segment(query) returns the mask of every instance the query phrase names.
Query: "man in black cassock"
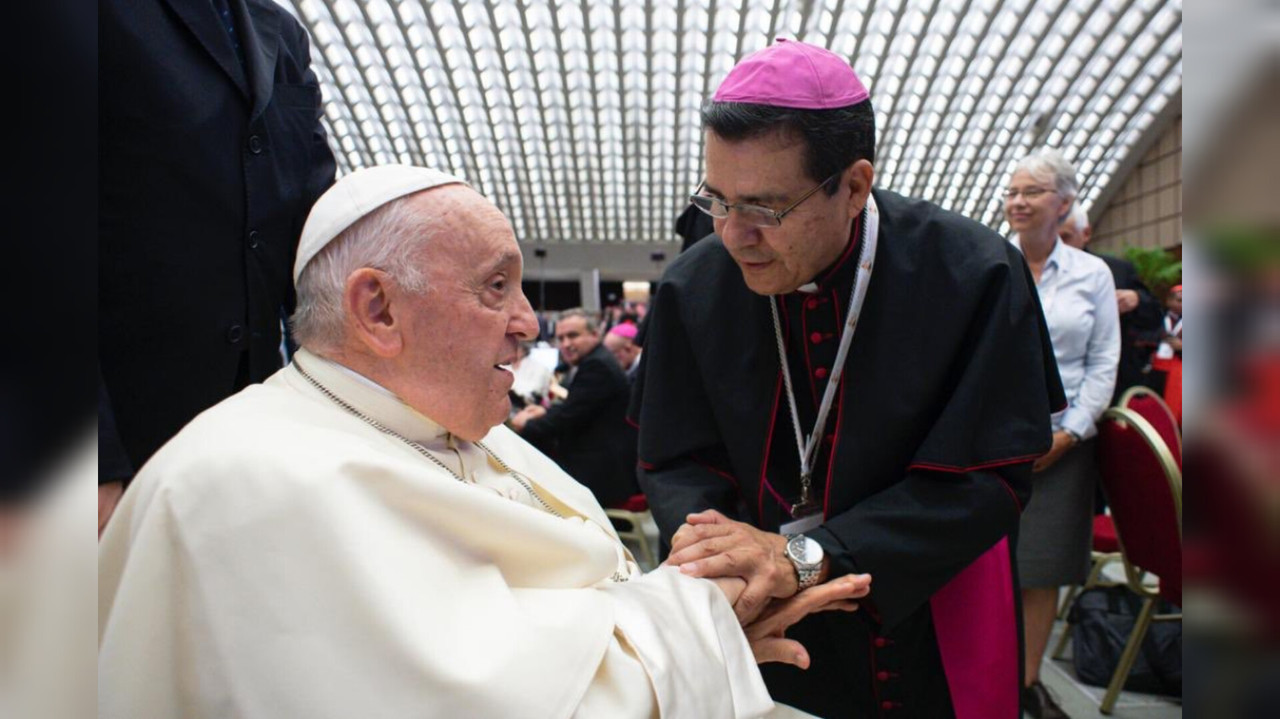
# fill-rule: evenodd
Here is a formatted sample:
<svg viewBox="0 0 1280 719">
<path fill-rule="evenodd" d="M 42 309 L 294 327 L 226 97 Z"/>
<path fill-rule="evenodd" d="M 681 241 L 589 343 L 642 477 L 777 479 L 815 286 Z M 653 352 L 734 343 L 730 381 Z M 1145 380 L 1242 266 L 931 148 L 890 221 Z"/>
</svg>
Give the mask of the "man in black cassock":
<svg viewBox="0 0 1280 719">
<path fill-rule="evenodd" d="M 673 261 L 655 295 L 630 414 L 639 427 L 640 479 L 674 563 L 695 576 L 743 576 L 749 585 L 734 609 L 744 617 L 831 575 L 871 573 L 872 591 L 859 613 L 809 617 L 787 633 L 809 649 L 810 668 L 766 667 L 763 674 L 775 699 L 822 716 L 1017 717 L 1021 666 L 1012 540 L 1032 485 L 1031 462 L 1050 448 L 1050 413 L 1065 405 L 1037 293 L 1019 252 L 989 229 L 930 204 L 874 188 L 874 117 L 867 91 L 844 59 L 803 43 L 781 41 L 739 62 L 704 108 L 707 176 L 691 201 L 713 217 L 716 232 Z"/>
</svg>

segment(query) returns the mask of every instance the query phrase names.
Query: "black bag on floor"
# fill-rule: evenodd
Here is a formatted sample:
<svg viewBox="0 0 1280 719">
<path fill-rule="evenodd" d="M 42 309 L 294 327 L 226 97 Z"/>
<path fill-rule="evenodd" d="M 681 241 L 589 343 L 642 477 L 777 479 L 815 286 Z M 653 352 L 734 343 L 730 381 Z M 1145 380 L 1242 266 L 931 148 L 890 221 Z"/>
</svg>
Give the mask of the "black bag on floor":
<svg viewBox="0 0 1280 719">
<path fill-rule="evenodd" d="M 1105 688 L 1110 683 L 1142 605 L 1143 599 L 1124 586 L 1094 588 L 1081 593 L 1074 602 L 1069 614 L 1071 624 L 1074 667 L 1080 682 Z M 1138 655 L 1123 689 L 1129 691 L 1177 696 L 1182 694 L 1182 622 L 1151 622 Z M 1163 614 L 1177 611 L 1170 603 L 1158 599 L 1154 613 Z"/>
</svg>

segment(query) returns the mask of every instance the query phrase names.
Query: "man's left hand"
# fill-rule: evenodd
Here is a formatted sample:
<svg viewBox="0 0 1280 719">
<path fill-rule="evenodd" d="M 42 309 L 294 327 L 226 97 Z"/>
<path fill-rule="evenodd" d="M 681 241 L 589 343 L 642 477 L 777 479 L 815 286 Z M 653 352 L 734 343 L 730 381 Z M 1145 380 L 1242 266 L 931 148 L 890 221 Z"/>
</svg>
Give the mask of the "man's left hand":
<svg viewBox="0 0 1280 719">
<path fill-rule="evenodd" d="M 513 430 L 518 433 L 523 431 L 527 422 L 541 417 L 546 415 L 546 409 L 538 405 L 528 405 L 515 414 L 510 421 L 510 425 Z"/>
<path fill-rule="evenodd" d="M 1076 439 L 1068 432 L 1061 430 L 1053 433 L 1053 443 L 1050 450 L 1033 463 L 1033 472 L 1038 473 L 1047 470 L 1077 443 Z"/>
<path fill-rule="evenodd" d="M 731 520 L 714 509 L 687 516 L 687 523 L 678 530 L 672 539 L 672 552 L 665 563 L 679 567 L 683 573 L 697 577 L 742 577 L 747 584 L 734 606 L 739 621 L 745 624 L 756 618 L 772 598 L 787 598 L 797 593 L 798 581 L 794 566 L 785 555 L 787 539 L 781 535 L 760 530 L 745 523 Z"/>
<path fill-rule="evenodd" d="M 1134 310 L 1138 307 L 1140 298 L 1138 292 L 1134 290 L 1121 289 L 1116 291 L 1116 296 L 1119 314 L 1126 314 Z"/>
<path fill-rule="evenodd" d="M 806 648 L 797 641 L 786 638 L 785 633 L 788 628 L 811 613 L 826 611 L 856 611 L 859 605 L 855 600 L 867 596 L 870 591 L 871 575 L 864 574 L 844 576 L 809 588 L 788 599 L 771 602 L 768 608 L 760 617 L 744 628 L 757 663 L 776 662 L 791 664 L 807 670 L 810 660 Z"/>
</svg>

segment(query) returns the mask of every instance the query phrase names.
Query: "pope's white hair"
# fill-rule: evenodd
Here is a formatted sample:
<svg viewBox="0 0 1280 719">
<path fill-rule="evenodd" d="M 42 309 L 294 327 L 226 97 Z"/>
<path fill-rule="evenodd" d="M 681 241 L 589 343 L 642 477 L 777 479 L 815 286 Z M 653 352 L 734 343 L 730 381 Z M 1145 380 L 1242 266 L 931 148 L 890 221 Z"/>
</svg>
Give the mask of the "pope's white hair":
<svg viewBox="0 0 1280 719">
<path fill-rule="evenodd" d="M 1059 195 L 1065 199 L 1075 199 L 1078 189 L 1078 183 L 1075 167 L 1055 148 L 1042 148 L 1031 153 L 1023 158 L 1016 164 L 1014 171 L 1025 171 L 1037 177 L 1050 179 Z"/>
<path fill-rule="evenodd" d="M 1072 206 L 1063 222 L 1070 220 L 1073 222 L 1077 231 L 1083 232 L 1091 227 L 1087 212 L 1079 202 L 1075 202 Z"/>
<path fill-rule="evenodd" d="M 297 282 L 297 307 L 289 322 L 298 344 L 313 350 L 331 349 L 340 346 L 343 339 L 344 317 L 343 297 L 348 277 L 360 268 L 374 268 L 386 272 L 406 291 L 418 293 L 427 290 L 426 276 L 421 267 L 421 249 L 430 237 L 433 224 L 430 217 L 420 209 L 421 205 L 409 202 L 413 194 L 390 201 L 358 220 L 327 244 L 303 269 Z"/>
</svg>

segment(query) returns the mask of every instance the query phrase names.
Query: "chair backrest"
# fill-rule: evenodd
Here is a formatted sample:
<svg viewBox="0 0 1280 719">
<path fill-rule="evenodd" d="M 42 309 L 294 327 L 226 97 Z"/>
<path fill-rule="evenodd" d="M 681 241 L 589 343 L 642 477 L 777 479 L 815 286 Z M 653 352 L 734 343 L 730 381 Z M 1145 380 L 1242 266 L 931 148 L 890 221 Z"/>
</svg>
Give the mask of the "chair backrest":
<svg viewBox="0 0 1280 719">
<path fill-rule="evenodd" d="M 1140 571 L 1145 570 L 1161 578 L 1163 594 L 1176 587 L 1174 601 L 1180 605 L 1182 561 L 1182 475 L 1169 449 L 1149 422 L 1130 408 L 1114 408 L 1107 410 L 1099 427 L 1098 459 L 1103 486 L 1113 516 L 1130 586 L 1136 592 L 1143 593 Z"/>
<path fill-rule="evenodd" d="M 1181 430 L 1171 409 L 1159 394 L 1145 386 L 1137 385 L 1125 391 L 1116 405 L 1135 411 L 1150 423 L 1168 447 L 1180 470 L 1183 463 L 1183 451 Z"/>
</svg>

